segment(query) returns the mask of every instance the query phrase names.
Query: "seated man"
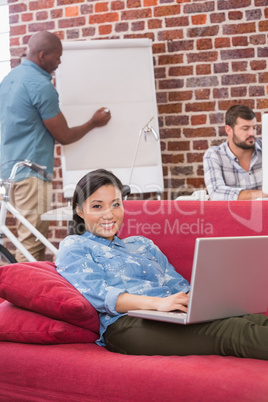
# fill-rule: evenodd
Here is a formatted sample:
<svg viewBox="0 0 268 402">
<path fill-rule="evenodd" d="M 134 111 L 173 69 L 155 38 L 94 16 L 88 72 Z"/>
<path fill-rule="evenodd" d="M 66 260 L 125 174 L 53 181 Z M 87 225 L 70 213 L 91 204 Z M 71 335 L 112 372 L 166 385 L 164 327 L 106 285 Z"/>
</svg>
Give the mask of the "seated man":
<svg viewBox="0 0 268 402">
<path fill-rule="evenodd" d="M 206 186 L 211 200 L 251 200 L 268 196 L 262 193 L 262 140 L 256 138 L 257 122 L 254 112 L 248 107 L 244 105 L 234 105 L 227 110 L 225 122 L 226 122 L 225 130 L 228 136 L 227 141 L 218 146 L 214 146 L 207 150 L 204 156 L 204 177 Z"/>
</svg>

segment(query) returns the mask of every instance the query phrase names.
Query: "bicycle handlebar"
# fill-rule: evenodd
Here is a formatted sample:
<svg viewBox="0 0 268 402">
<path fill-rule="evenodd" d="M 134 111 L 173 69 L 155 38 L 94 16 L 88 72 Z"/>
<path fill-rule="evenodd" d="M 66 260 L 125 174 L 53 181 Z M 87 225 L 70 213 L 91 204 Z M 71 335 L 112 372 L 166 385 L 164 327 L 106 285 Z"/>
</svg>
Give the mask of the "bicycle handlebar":
<svg viewBox="0 0 268 402">
<path fill-rule="evenodd" d="M 47 172 L 46 171 L 46 166 L 42 166 L 32 162 L 30 162 L 31 164 L 31 166 L 29 166 L 32 170 L 36 172 L 43 177 L 47 179 L 49 179 L 50 174 Z"/>
<path fill-rule="evenodd" d="M 12 182 L 15 178 L 16 173 L 18 168 L 22 166 L 24 166 L 28 167 L 43 177 L 49 180 L 51 179 L 51 173 L 50 175 L 47 171 L 46 173 L 46 166 L 39 165 L 35 163 L 28 160 L 23 160 L 25 161 L 17 162 L 13 167 L 8 181 Z"/>
</svg>

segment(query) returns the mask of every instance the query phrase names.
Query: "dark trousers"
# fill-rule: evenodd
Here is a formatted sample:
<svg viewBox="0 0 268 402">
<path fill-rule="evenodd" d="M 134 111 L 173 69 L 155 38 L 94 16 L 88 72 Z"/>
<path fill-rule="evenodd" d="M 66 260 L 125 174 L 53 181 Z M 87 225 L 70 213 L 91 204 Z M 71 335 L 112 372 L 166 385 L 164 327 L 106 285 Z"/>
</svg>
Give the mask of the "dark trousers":
<svg viewBox="0 0 268 402">
<path fill-rule="evenodd" d="M 268 317 L 262 314 L 256 314 L 218 320 L 206 323 L 185 325 L 176 324 L 138 318 L 124 316 L 108 327 L 104 335 L 106 343 L 107 349 L 114 352 L 131 355 L 177 355 L 181 356 L 190 355 L 214 355 L 233 356 L 268 360 Z"/>
</svg>

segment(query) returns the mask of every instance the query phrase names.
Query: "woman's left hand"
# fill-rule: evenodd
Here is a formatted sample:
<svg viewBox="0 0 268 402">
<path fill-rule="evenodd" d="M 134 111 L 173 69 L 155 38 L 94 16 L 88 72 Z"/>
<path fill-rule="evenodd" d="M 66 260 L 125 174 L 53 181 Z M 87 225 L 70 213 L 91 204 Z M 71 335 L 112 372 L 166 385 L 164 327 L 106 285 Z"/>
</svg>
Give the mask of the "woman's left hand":
<svg viewBox="0 0 268 402">
<path fill-rule="evenodd" d="M 187 313 L 187 309 L 189 300 L 189 293 L 187 294 L 183 293 L 185 292 L 180 292 L 173 295 L 163 298 L 159 298 L 158 305 L 156 309 L 159 311 L 167 311 L 180 310 Z"/>
<path fill-rule="evenodd" d="M 187 313 L 187 309 L 189 298 L 189 293 L 179 292 L 173 295 L 166 297 L 152 297 L 139 295 L 135 295 L 124 293 L 118 296 L 117 301 L 115 308 L 117 312 L 122 313 L 128 312 L 129 310 L 142 309 L 146 309 L 162 311 L 166 311 L 181 310 Z"/>
</svg>

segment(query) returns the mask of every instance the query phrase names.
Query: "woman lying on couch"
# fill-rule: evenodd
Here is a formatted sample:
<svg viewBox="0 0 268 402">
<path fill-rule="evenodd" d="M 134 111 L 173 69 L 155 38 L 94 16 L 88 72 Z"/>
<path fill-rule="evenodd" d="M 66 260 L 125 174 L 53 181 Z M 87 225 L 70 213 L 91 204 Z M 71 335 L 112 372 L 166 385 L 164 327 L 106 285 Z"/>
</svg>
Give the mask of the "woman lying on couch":
<svg viewBox="0 0 268 402">
<path fill-rule="evenodd" d="M 120 239 L 116 234 L 123 223 L 124 213 L 122 199 L 125 189 L 119 179 L 110 172 L 100 169 L 86 174 L 77 184 L 73 199 L 73 235 L 68 236 L 61 242 L 56 262 L 58 272 L 83 294 L 99 313 L 100 319 L 100 339 L 96 342 L 114 352 L 139 355 L 227 355 L 268 360 L 268 317 L 262 314 L 228 318 L 200 324 L 181 325 L 130 317 L 126 314 L 129 310 L 144 309 L 163 311 L 181 310 L 187 312 L 190 285 L 169 263 L 166 257 L 152 241 L 142 236 Z"/>
</svg>

